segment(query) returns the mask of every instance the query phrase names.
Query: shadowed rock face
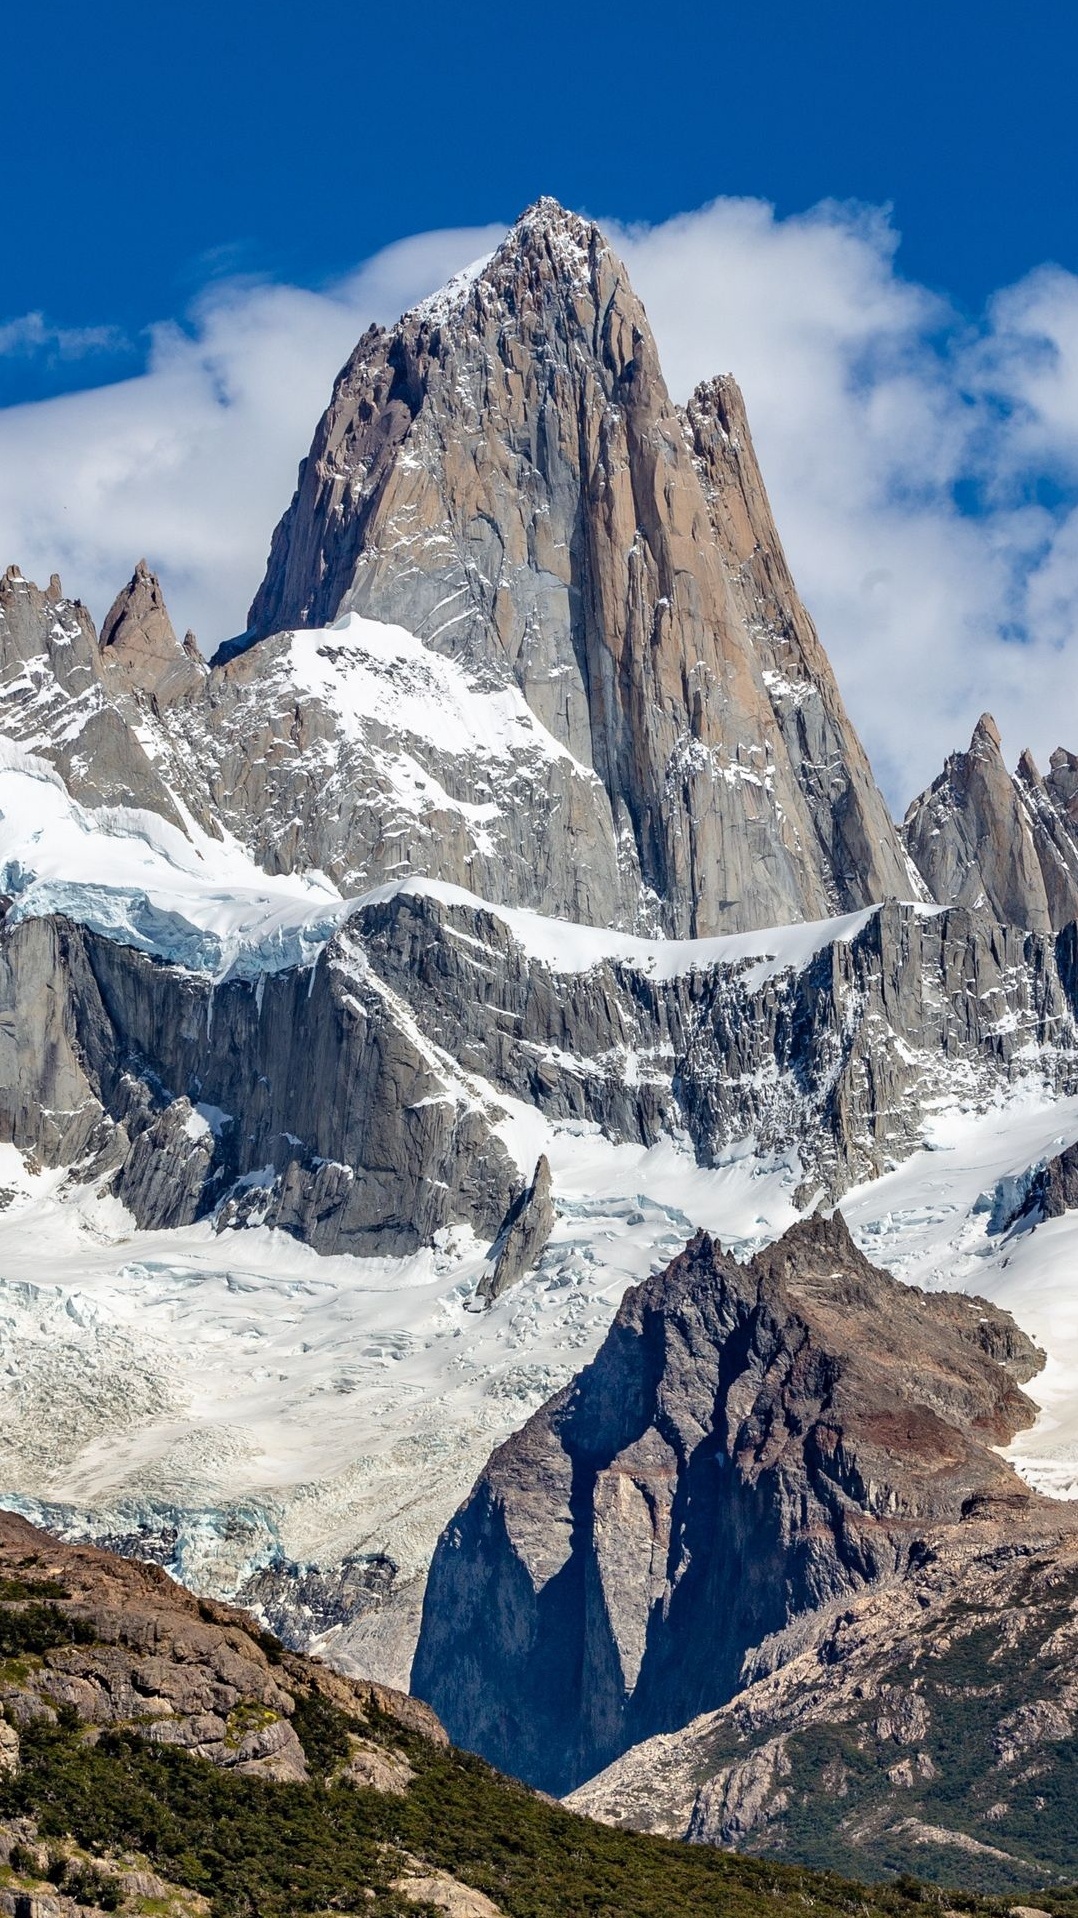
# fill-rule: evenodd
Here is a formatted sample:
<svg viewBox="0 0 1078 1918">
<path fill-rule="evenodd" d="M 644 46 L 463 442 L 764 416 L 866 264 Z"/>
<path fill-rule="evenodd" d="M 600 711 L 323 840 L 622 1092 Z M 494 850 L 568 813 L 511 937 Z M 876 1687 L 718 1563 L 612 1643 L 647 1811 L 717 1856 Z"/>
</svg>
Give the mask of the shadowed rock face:
<svg viewBox="0 0 1078 1918">
<path fill-rule="evenodd" d="M 213 1212 L 221 1225 L 268 1222 L 326 1251 L 407 1252 L 460 1219 L 490 1240 L 499 1234 L 497 1291 L 538 1257 L 554 1215 L 544 1167 L 514 1166 L 499 1135 L 507 1098 L 524 1101 L 550 1121 L 581 1121 L 615 1140 L 648 1145 L 685 1133 L 706 1165 L 751 1134 L 760 1152 L 798 1156 L 806 1199 L 820 1189 L 833 1196 L 916 1149 L 934 1103 L 959 1068 L 966 1098 L 988 1104 L 1025 1076 L 1074 1090 L 1078 963 L 1071 934 L 1039 939 L 961 909 L 930 915 L 892 903 L 825 941 L 807 962 L 771 967 L 718 961 L 666 979 L 612 959 L 566 974 L 530 955 L 501 916 L 483 905 L 401 894 L 367 903 L 341 927 L 314 966 L 222 983 L 132 950 L 62 918 L 8 920 L 0 929 L 0 1136 L 85 1179 L 108 1173 L 141 1227 L 177 1226 Z M 535 1173 L 532 1204 L 521 1185 Z"/>
<path fill-rule="evenodd" d="M 491 1249 L 492 1266 L 480 1282 L 478 1294 L 489 1306 L 534 1268 L 550 1236 L 556 1217 L 549 1164 L 545 1155 L 540 1155 L 531 1184 L 512 1206 L 497 1241 Z"/>
<path fill-rule="evenodd" d="M 965 1508 L 1015 1492 L 1014 1474 L 993 1451 L 1035 1415 L 1017 1381 L 1031 1378 L 1044 1359 L 1006 1314 L 967 1296 L 919 1293 L 872 1267 L 855 1248 L 841 1219 L 815 1216 L 743 1267 L 701 1233 L 667 1271 L 628 1294 L 597 1360 L 499 1450 L 438 1544 L 428 1586 L 412 1687 L 435 1706 L 456 1740 L 546 1789 L 566 1791 L 634 1742 L 721 1704 L 738 1689 L 745 1654 L 799 1615 L 907 1571 L 929 1526 L 958 1521 Z"/>
<path fill-rule="evenodd" d="M 658 895 L 663 925 L 684 935 L 812 917 L 912 890 L 907 863 L 785 566 L 739 405 L 702 389 L 686 418 L 669 398 L 646 317 L 619 261 L 595 226 L 544 200 L 526 213 L 478 275 L 417 308 L 391 330 L 370 329 L 342 373 L 272 547 L 266 578 L 250 612 L 251 631 L 261 637 L 294 625 L 326 625 L 348 610 L 400 624 L 494 682 L 512 677 L 545 728 L 584 766 L 594 768 L 605 792 L 621 864 L 607 885 L 617 912 L 640 912 L 640 889 Z"/>
<path fill-rule="evenodd" d="M 431 1241 L 442 1225 L 464 1219 L 492 1240 L 519 1188 L 519 1176 L 479 1102 L 464 1096 L 451 1060 L 440 1061 L 419 1041 L 402 1008 L 367 978 L 363 955 L 345 932 L 314 969 L 271 974 L 258 992 L 242 981 L 215 987 L 208 978 L 156 962 L 61 918 L 16 923 L 0 939 L 0 1136 L 89 1178 L 114 1172 L 114 1189 L 144 1227 L 182 1225 L 217 1208 L 219 1226 L 257 1222 L 280 1226 L 325 1252 L 399 1253 Z M 216 1132 L 195 1107 L 202 1102 L 212 1114 Z"/>
<path fill-rule="evenodd" d="M 1021 1222 L 1034 1225 L 1046 1219 L 1059 1217 L 1070 1211 L 1078 1210 L 1078 1145 L 1072 1145 L 1034 1171 L 1028 1190 L 1003 1223 L 1008 1226 Z"/>
<path fill-rule="evenodd" d="M 983 907 L 1002 922 L 1036 931 L 1060 930 L 1078 919 L 1078 778 L 1074 756 L 1059 748 L 1052 756 L 1050 772 L 1043 780 L 1029 752 L 1023 752 L 1014 777 L 1008 773 L 1001 754 L 999 732 L 990 714 L 979 719 L 968 752 L 951 755 L 938 779 L 910 805 L 902 828 L 910 853 L 931 895 L 940 903 Z"/>
<path fill-rule="evenodd" d="M 1044 1887 L 1073 1879 L 1073 1797 L 1069 1783 L 1078 1706 L 1078 1517 L 1072 1504 L 1025 1496 L 1018 1486 L 1011 1500 L 981 1502 L 955 1525 L 930 1530 L 908 1576 L 801 1619 L 746 1671 L 744 1687 L 730 1703 L 675 1732 L 640 1743 L 572 1795 L 573 1809 L 610 1822 L 731 1848 L 768 1853 L 866 1875 L 883 1875 L 915 1860 L 919 1872 L 947 1886 L 969 1874 L 983 1891 Z"/>
</svg>

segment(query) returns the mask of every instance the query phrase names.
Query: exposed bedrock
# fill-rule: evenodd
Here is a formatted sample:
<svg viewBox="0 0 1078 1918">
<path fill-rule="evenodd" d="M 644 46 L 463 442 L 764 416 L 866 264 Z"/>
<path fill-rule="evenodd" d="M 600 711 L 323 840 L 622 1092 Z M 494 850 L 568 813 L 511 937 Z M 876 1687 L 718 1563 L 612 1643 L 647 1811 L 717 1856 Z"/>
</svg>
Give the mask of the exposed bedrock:
<svg viewBox="0 0 1078 1918">
<path fill-rule="evenodd" d="M 497 1240 L 491 1249 L 492 1265 L 479 1284 L 478 1294 L 488 1304 L 492 1304 L 512 1286 L 534 1268 L 550 1236 L 556 1217 L 549 1163 L 545 1155 L 540 1155 L 531 1183 L 512 1205 Z"/>
<path fill-rule="evenodd" d="M 139 734 L 140 708 L 118 676 L 111 685 L 89 613 L 81 603 L 66 597 L 56 576 L 43 592 L 11 565 L 0 579 L 0 687 L 3 734 L 51 761 L 76 800 L 87 806 L 139 806 L 159 814 L 171 824 L 183 829 L 174 797 Z"/>
<path fill-rule="evenodd" d="M 828 663 L 797 600 L 753 455 L 740 402 L 729 389 L 700 389 L 686 418 L 667 392 L 649 323 L 621 262 L 593 224 L 544 199 L 526 212 L 479 274 L 412 310 L 391 329 L 370 328 L 342 371 L 273 542 L 266 577 L 250 612 L 251 633 L 262 639 L 293 626 L 325 626 L 347 611 L 399 623 L 491 685 L 513 684 L 560 746 L 597 776 L 619 857 L 605 890 L 620 895 L 617 923 L 632 924 L 656 910 L 665 930 L 691 935 L 813 917 L 917 889 L 900 841 L 843 708 Z"/>
<path fill-rule="evenodd" d="M 1001 921 L 1036 931 L 1059 930 L 1078 919 L 1078 759 L 1061 747 L 1052 754 L 1048 774 L 1042 778 L 1028 750 L 1022 754 L 1014 776 L 1008 773 L 1001 752 L 999 731 L 990 715 L 984 713 L 976 725 L 968 752 L 950 755 L 940 776 L 909 807 L 902 830 L 911 854 L 932 896 L 942 903 L 981 906 Z"/>
<path fill-rule="evenodd" d="M 857 1876 L 882 1876 L 915 1862 L 918 1873 L 948 1887 L 968 1872 L 983 1894 L 1067 1883 L 1073 1876 L 1073 1797 L 1068 1787 L 1078 1710 L 1078 1516 L 1073 1503 L 1024 1497 L 1018 1487 L 1014 1500 L 983 1502 L 955 1523 L 930 1530 L 908 1576 L 804 1616 L 754 1661 L 734 1699 L 677 1731 L 642 1742 L 572 1795 L 574 1809 L 598 1818 L 701 1842 L 813 1862 Z"/>
<path fill-rule="evenodd" d="M 63 920 L 49 918 L 10 926 L 0 940 L 0 1122 L 5 1136 L 52 1164 L 71 1165 L 88 1175 L 117 1166 L 116 1189 L 142 1226 L 182 1225 L 228 1198 L 222 1224 L 251 1219 L 285 1227 L 322 1251 L 401 1252 L 427 1242 L 446 1223 L 463 1220 L 493 1239 L 519 1186 L 519 1176 L 482 1110 L 435 1062 L 341 936 L 313 969 L 268 975 L 256 990 L 240 981 L 215 987 L 208 979 L 156 961 Z"/>
<path fill-rule="evenodd" d="M 498 1450 L 438 1543 L 428 1583 L 412 1688 L 441 1714 L 453 1737 L 501 1767 L 557 1793 L 581 1783 L 631 1744 L 722 1704 L 737 1691 L 746 1654 L 799 1615 L 871 1584 L 901 1577 L 916 1560 L 925 1529 L 1022 1490 L 993 1449 L 1033 1420 L 1034 1408 L 1020 1388 L 1044 1360 L 1007 1314 L 966 1295 L 920 1293 L 868 1265 L 840 1219 L 817 1214 L 744 1267 L 701 1233 L 667 1271 L 628 1293 L 597 1359 Z"/>
<path fill-rule="evenodd" d="M 927 913 L 892 903 L 867 916 L 860 928 L 822 941 L 809 961 L 783 963 L 784 934 L 776 931 L 771 962 L 690 960 L 674 977 L 653 976 L 646 963 L 609 958 L 586 969 L 560 972 L 531 956 L 496 911 L 411 893 L 366 906 L 353 921 L 374 972 L 405 1002 L 428 1038 L 493 1087 L 535 1104 L 550 1118 L 590 1121 L 614 1138 L 650 1144 L 669 1131 L 687 1133 L 702 1164 L 714 1163 L 730 1145 L 752 1136 L 761 1154 L 799 1151 L 806 1180 L 817 1180 L 832 1194 L 906 1156 L 923 1139 L 926 1108 L 958 1071 L 973 1104 L 1028 1073 L 1046 1076 L 1062 1090 L 1078 1083 L 1074 1010 L 1078 979 L 1072 928 L 1057 941 L 1006 928 L 979 912 Z"/>
<path fill-rule="evenodd" d="M 116 1189 L 142 1226 L 178 1225 L 215 1210 L 220 1223 L 274 1222 L 323 1250 L 404 1251 L 429 1242 L 443 1225 L 462 1221 L 493 1241 L 536 1168 L 514 1164 L 497 1134 L 506 1095 L 530 1103 L 550 1120 L 593 1124 L 613 1139 L 648 1144 L 670 1135 L 685 1137 L 705 1165 L 752 1138 L 760 1155 L 788 1155 L 805 1190 L 835 1195 L 916 1149 L 934 1100 L 957 1081 L 973 1106 L 1030 1073 L 1070 1091 L 1077 1081 L 1073 1005 L 1078 983 L 1073 928 L 1055 940 L 1004 928 L 965 909 L 937 915 L 891 904 L 826 938 L 808 959 L 784 960 L 781 930 L 772 957 L 704 960 L 668 978 L 648 971 L 648 954 L 561 972 L 529 952 L 500 914 L 486 907 L 407 892 L 363 907 L 333 938 L 315 965 L 217 985 L 58 918 L 7 923 L 0 937 L 0 1124 L 6 1137 L 50 1163 L 116 1174 Z M 548 1205 L 524 1260 L 539 1254 Z"/>
</svg>

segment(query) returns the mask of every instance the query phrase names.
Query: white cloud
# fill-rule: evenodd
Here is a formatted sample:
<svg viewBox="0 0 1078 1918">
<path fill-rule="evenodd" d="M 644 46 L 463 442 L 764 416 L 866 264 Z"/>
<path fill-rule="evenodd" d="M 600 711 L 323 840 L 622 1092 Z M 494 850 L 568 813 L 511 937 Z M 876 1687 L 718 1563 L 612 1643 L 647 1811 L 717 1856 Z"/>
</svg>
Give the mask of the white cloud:
<svg viewBox="0 0 1078 1918">
<path fill-rule="evenodd" d="M 49 324 L 41 311 L 33 311 L 0 325 L 0 356 L 8 358 L 45 355 L 50 359 L 73 360 L 95 353 L 120 353 L 129 346 L 120 329 L 109 326 L 66 328 Z"/>
<path fill-rule="evenodd" d="M 734 370 L 744 388 L 760 457 L 789 556 L 882 781 L 898 806 L 936 773 L 947 750 L 964 745 L 981 709 L 994 710 L 1012 757 L 1027 742 L 1041 761 L 1057 742 L 1078 746 L 1078 279 L 1048 266 L 997 296 L 976 328 L 895 271 L 895 234 L 881 210 L 830 205 L 781 221 L 760 201 L 726 200 L 655 228 L 615 232 L 652 319 L 675 396 L 716 371 Z M 147 371 L 140 378 L 0 413 L 0 556 L 43 578 L 57 569 L 99 616 L 140 553 L 160 569 L 177 623 L 194 625 L 207 648 L 242 625 L 270 540 L 337 368 L 370 320 L 388 321 L 498 239 L 494 228 L 417 235 L 383 251 L 342 284 L 323 292 L 239 282 L 212 287 L 186 326 L 155 328 Z M 955 492 L 978 496 L 980 512 L 961 511 Z M 13 335 L 11 351 L 34 345 Z"/>
<path fill-rule="evenodd" d="M 419 235 L 390 246 L 345 281 L 324 292 L 238 281 L 214 285 L 195 306 L 186 329 L 167 323 L 153 329 L 147 372 L 136 378 L 0 412 L 0 566 L 14 560 L 33 578 L 60 572 L 67 590 L 83 598 L 99 620 L 141 555 L 160 571 L 175 623 L 194 627 L 207 651 L 245 625 L 247 609 L 262 572 L 273 527 L 291 497 L 297 470 L 336 374 L 362 331 L 373 321 L 387 322 L 501 237 L 501 229 L 484 228 Z"/>
<path fill-rule="evenodd" d="M 710 372 L 733 370 L 743 387 L 764 474 L 795 575 L 815 618 L 882 783 L 899 807 L 938 770 L 947 751 L 964 745 L 981 710 L 994 710 L 1012 758 L 1028 742 L 1043 764 L 1055 743 L 1078 745 L 1078 519 L 1068 510 L 1067 491 L 1078 485 L 1078 280 L 1058 269 L 1042 269 L 994 299 L 981 327 L 965 325 L 939 298 L 899 278 L 893 262 L 897 237 L 880 211 L 829 205 L 781 222 L 761 202 L 721 202 L 662 227 L 621 236 L 633 278 L 646 302 L 677 397 Z M 1035 501 L 1034 482 L 1045 475 L 1064 489 L 1049 511 Z M 974 517 L 956 503 L 963 487 L 977 490 L 982 510 Z"/>
</svg>

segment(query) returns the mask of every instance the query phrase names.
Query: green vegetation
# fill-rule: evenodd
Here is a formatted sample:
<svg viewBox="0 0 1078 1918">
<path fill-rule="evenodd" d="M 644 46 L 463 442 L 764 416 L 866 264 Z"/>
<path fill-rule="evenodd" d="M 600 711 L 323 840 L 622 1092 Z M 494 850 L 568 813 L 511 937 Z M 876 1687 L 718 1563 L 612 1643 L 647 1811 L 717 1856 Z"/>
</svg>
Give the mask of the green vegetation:
<svg viewBox="0 0 1078 1918">
<path fill-rule="evenodd" d="M 70 1597 L 69 1590 L 57 1579 L 27 1579 L 19 1577 L 0 1577 L 0 1603 L 9 1603 L 33 1599 L 65 1599 Z"/>
<path fill-rule="evenodd" d="M 224 1742 L 231 1750 L 238 1750 L 244 1739 L 251 1732 L 263 1729 L 269 1725 L 278 1722 L 279 1714 L 267 1707 L 254 1701 L 244 1699 L 228 1715 Z"/>
<path fill-rule="evenodd" d="M 1020 1629 L 1026 1592 L 1019 1588 L 1017 1609 L 988 1624 L 958 1603 L 933 1634 L 942 1651 L 932 1645 L 915 1663 L 880 1674 L 899 1691 L 916 1688 L 930 1715 L 928 1728 L 915 1747 L 875 1737 L 874 1721 L 886 1703 L 886 1695 L 872 1696 L 849 1722 L 808 1728 L 789 1738 L 789 1800 L 779 1825 L 758 1833 L 760 1848 L 776 1846 L 816 1868 L 847 1873 L 916 1873 L 941 1885 L 959 1879 L 973 1893 L 988 1897 L 1035 1893 L 1037 1904 L 1078 1915 L 1078 1889 L 1067 1887 L 1078 1871 L 1073 1807 L 1078 1803 L 1078 1739 L 1048 1740 L 1004 1765 L 993 1741 L 1000 1721 L 1045 1693 L 1052 1666 L 1033 1654 L 1070 1615 L 1076 1590 L 1063 1582 L 1046 1602 L 1041 1594 L 1031 1643 Z M 924 1827 L 938 1828 L 971 1840 L 981 1850 L 929 1839 Z M 905 1758 L 911 1765 L 911 1781 L 896 1789 L 887 1772 Z M 728 1744 L 712 1764 L 747 1755 L 748 1746 Z M 916 1763 L 919 1751 L 931 1762 L 924 1770 Z"/>
<path fill-rule="evenodd" d="M 477 1758 L 433 1745 L 386 1716 L 355 1722 L 317 1696 L 299 1698 L 294 1722 L 314 1774 L 309 1784 L 278 1784 L 221 1770 L 174 1747 L 147 1745 L 132 1732 L 108 1732 L 90 1740 L 72 1712 L 62 1711 L 57 1725 L 36 1722 L 22 1732 L 22 1770 L 0 1784 L 0 1818 L 32 1817 L 43 1844 L 72 1839 L 92 1860 L 133 1852 L 144 1856 L 164 1879 L 209 1898 L 216 1918 L 281 1918 L 326 1912 L 362 1912 L 383 1918 L 426 1911 L 391 1889 L 409 1855 L 486 1893 L 511 1918 L 807 1918 L 909 1918 L 915 1907 L 989 1914 L 1002 1908 L 973 1898 L 943 1897 L 911 1878 L 868 1888 L 833 1875 L 593 1825 L 498 1775 Z M 417 1777 L 405 1797 L 325 1781 L 348 1752 L 350 1731 L 404 1752 Z M 68 1864 L 63 1871 L 91 1877 L 98 1867 Z"/>
<path fill-rule="evenodd" d="M 95 1635 L 93 1629 L 83 1621 L 66 1614 L 52 1601 L 35 1599 L 16 1607 L 5 1603 L 0 1612 L 0 1661 L 8 1661 L 26 1654 L 39 1656 L 48 1651 L 65 1645 L 93 1643 Z"/>
</svg>

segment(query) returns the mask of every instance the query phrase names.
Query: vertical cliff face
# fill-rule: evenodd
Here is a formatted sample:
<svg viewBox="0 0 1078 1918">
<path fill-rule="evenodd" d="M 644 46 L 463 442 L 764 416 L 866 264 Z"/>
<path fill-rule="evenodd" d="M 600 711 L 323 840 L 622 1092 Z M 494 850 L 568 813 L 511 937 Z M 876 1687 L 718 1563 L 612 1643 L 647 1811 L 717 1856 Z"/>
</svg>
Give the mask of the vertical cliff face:
<svg viewBox="0 0 1078 1918">
<path fill-rule="evenodd" d="M 738 1688 L 745 1653 L 802 1613 L 908 1569 L 926 1525 L 958 1520 L 967 1501 L 1007 1495 L 1014 1476 L 992 1449 L 1033 1419 L 1033 1407 L 1017 1387 L 1044 1361 L 1007 1315 L 966 1296 L 918 1293 L 872 1267 L 854 1246 L 841 1219 L 816 1216 L 743 1267 L 701 1233 L 668 1270 L 627 1296 L 597 1360 L 494 1455 L 469 1499 L 442 1534 L 432 1566 L 412 1687 L 438 1710 L 454 1738 L 534 1783 L 560 1792 L 588 1777 L 627 1746 L 721 1704 Z"/>
<path fill-rule="evenodd" d="M 370 330 L 341 374 L 271 551 L 267 576 L 250 613 L 253 634 L 328 624 L 347 611 L 399 624 L 492 683 L 514 681 L 549 734 L 603 782 L 626 886 L 658 897 L 661 921 L 676 934 L 701 934 L 810 917 L 911 889 L 904 854 L 842 709 L 829 669 L 790 584 L 744 430 L 739 505 L 720 480 L 722 424 L 698 395 L 688 423 L 668 394 L 647 319 L 620 263 L 596 227 L 543 200 L 523 216 L 491 260 L 406 316 L 392 331 Z M 754 564 L 782 600 L 794 641 L 784 647 L 745 576 Z M 793 662 L 803 710 L 797 718 L 780 677 Z"/>
<path fill-rule="evenodd" d="M 464 1218 L 492 1240 L 518 1190 L 519 1176 L 495 1129 L 501 1110 L 472 1098 L 453 1062 L 426 1046 L 402 1007 L 370 977 L 364 953 L 345 930 L 313 968 L 263 976 L 257 993 L 241 980 L 223 984 L 153 959 L 56 916 L 0 926 L 0 1138 L 86 1180 L 112 1174 L 115 1191 L 142 1227 L 172 1227 L 217 1211 L 219 1226 L 267 1223 L 291 1232 L 323 1252 L 400 1253 L 432 1241 L 441 1227 Z"/>
<path fill-rule="evenodd" d="M 754 647 L 774 714 L 816 833 L 816 853 L 840 903 L 852 907 L 885 897 L 919 898 L 923 889 L 915 867 L 899 845 L 887 806 L 876 786 L 866 754 L 846 712 L 836 680 L 813 623 L 798 594 L 777 531 L 753 445 L 741 391 L 732 376 L 720 376 L 697 387 L 685 411 L 735 614 Z"/>
<path fill-rule="evenodd" d="M 931 895 L 942 904 L 984 907 L 1001 922 L 1037 932 L 1058 931 L 1078 918 L 1078 775 L 1075 756 L 1059 748 L 1052 756 L 1050 772 L 1043 780 L 1029 752 L 1023 752 L 1015 776 L 1008 774 L 1000 748 L 1000 733 L 987 713 L 977 723 L 968 752 L 951 755 L 938 779 L 909 806 L 903 829 L 910 853 Z"/>
</svg>

